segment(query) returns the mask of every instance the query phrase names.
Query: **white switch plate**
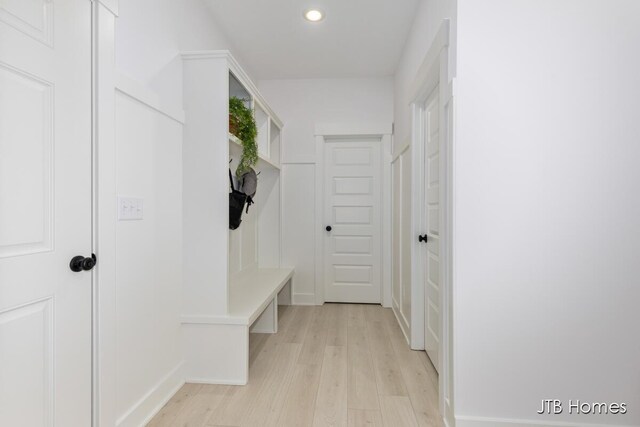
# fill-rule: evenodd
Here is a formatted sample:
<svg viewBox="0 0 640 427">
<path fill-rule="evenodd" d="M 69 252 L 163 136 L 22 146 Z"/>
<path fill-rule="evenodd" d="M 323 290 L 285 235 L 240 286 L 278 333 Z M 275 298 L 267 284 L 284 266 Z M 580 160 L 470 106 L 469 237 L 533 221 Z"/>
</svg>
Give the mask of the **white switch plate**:
<svg viewBox="0 0 640 427">
<path fill-rule="evenodd" d="M 118 197 L 118 221 L 133 220 L 143 220 L 143 198 L 122 197 Z"/>
</svg>

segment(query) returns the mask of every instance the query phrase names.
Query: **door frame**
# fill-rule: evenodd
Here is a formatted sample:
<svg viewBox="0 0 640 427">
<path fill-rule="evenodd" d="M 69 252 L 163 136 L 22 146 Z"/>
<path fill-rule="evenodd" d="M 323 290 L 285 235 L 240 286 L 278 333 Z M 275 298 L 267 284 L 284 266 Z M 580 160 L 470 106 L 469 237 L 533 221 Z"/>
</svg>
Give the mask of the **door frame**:
<svg viewBox="0 0 640 427">
<path fill-rule="evenodd" d="M 92 303 L 92 427 L 117 425 L 116 414 L 116 324 L 115 281 L 116 214 L 117 210 L 116 195 L 115 148 L 115 81 L 116 77 L 115 56 L 115 24 L 118 13 L 119 0 L 90 0 L 92 4 L 91 28 L 92 46 L 92 164 L 93 251 L 98 257 L 98 262 L 93 272 Z"/>
<path fill-rule="evenodd" d="M 380 211 L 381 225 L 381 277 L 381 306 L 391 308 L 391 189 L 390 185 L 391 173 L 392 124 L 368 123 L 318 123 L 315 127 L 316 150 L 315 173 L 315 213 L 314 224 L 316 229 L 315 234 L 315 301 L 309 303 L 322 306 L 325 302 L 324 249 L 324 167 L 324 151 L 327 140 L 343 137 L 347 138 L 370 137 L 380 138 L 381 144 L 381 187 L 382 191 Z"/>
<path fill-rule="evenodd" d="M 441 337 L 439 387 L 440 412 L 446 426 L 455 426 L 453 413 L 454 401 L 453 379 L 454 375 L 453 323 L 453 261 L 454 201 L 453 197 L 454 185 L 453 175 L 454 165 L 453 159 L 454 147 L 453 123 L 454 117 L 454 83 L 449 73 L 450 58 L 450 20 L 444 20 L 416 75 L 411 91 L 412 131 L 411 138 L 412 160 L 412 235 L 416 237 L 413 244 L 411 254 L 412 276 L 411 349 L 425 349 L 424 317 L 426 312 L 424 291 L 426 272 L 422 260 L 426 255 L 426 245 L 418 243 L 417 236 L 425 231 L 427 226 L 423 214 L 426 202 L 425 193 L 425 182 L 426 172 L 424 167 L 425 145 L 425 103 L 435 89 L 439 90 L 440 166 L 440 203 L 441 209 L 440 238 L 440 264 L 441 284 L 440 307 Z"/>
</svg>

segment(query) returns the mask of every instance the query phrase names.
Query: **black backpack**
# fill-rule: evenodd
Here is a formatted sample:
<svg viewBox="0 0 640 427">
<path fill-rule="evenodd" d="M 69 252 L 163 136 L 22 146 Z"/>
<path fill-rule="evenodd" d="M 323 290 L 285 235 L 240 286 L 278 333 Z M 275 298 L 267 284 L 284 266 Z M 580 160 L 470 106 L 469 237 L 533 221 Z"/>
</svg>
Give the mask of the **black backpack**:
<svg viewBox="0 0 640 427">
<path fill-rule="evenodd" d="M 247 195 L 244 193 L 235 189 L 234 187 L 232 175 L 229 169 L 229 175 L 231 191 L 229 194 L 229 228 L 233 230 L 237 229 L 240 225 L 242 221 L 241 219 L 245 204 L 247 200 Z"/>
<path fill-rule="evenodd" d="M 246 203 L 247 204 L 246 213 L 248 213 L 249 207 L 254 203 L 254 199 L 257 189 L 258 179 L 258 175 L 253 168 L 248 168 L 239 178 L 238 183 L 241 191 L 247 196 Z"/>
</svg>

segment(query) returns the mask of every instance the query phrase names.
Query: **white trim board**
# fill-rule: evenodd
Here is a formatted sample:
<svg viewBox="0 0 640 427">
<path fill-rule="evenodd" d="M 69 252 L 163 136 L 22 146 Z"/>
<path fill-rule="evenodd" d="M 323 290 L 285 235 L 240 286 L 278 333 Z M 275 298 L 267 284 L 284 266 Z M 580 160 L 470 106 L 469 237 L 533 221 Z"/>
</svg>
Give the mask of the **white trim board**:
<svg viewBox="0 0 640 427">
<path fill-rule="evenodd" d="M 115 254 L 116 240 L 116 207 L 115 135 L 115 13 L 102 2 L 94 2 L 92 6 L 92 79 L 93 91 L 92 96 L 93 122 L 93 228 L 93 252 L 99 255 L 99 265 L 93 272 L 92 330 L 93 372 L 92 421 L 95 426 L 112 426 L 116 424 L 117 410 L 116 381 L 116 319 L 117 321 L 115 288 L 116 278 Z M 117 0 L 108 2 L 117 8 Z"/>
<path fill-rule="evenodd" d="M 456 427 L 551 427 L 635 427 L 631 425 L 594 424 L 582 422 L 546 421 L 520 420 L 516 419 L 479 417 L 467 416 L 456 416 Z"/>
<path fill-rule="evenodd" d="M 336 136 L 378 136 L 391 135 L 393 130 L 393 125 L 390 123 L 378 123 L 374 122 L 368 123 L 361 122 L 363 123 L 318 123 L 315 127 L 315 136 L 321 136 L 325 137 Z"/>
<path fill-rule="evenodd" d="M 304 306 L 316 305 L 316 296 L 315 294 L 303 293 L 294 293 L 292 296 L 293 301 L 293 305 L 306 305 Z"/>
<path fill-rule="evenodd" d="M 185 113 L 182 108 L 175 106 L 169 106 L 162 102 L 160 98 L 155 92 L 136 81 L 121 73 L 117 73 L 115 79 L 115 87 L 117 91 L 147 106 L 184 126 L 185 120 Z"/>
<path fill-rule="evenodd" d="M 117 419 L 116 426 L 122 427 L 146 425 L 162 408 L 171 398 L 185 383 L 183 371 L 184 362 L 181 361 L 178 365 L 171 370 L 135 404 L 124 414 Z"/>
</svg>

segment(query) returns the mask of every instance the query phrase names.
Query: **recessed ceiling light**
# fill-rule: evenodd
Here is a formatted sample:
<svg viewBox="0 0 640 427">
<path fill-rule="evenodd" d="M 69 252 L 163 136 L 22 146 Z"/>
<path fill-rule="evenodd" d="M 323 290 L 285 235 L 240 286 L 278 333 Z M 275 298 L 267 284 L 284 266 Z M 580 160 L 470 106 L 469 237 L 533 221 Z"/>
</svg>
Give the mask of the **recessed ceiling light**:
<svg viewBox="0 0 640 427">
<path fill-rule="evenodd" d="M 321 21 L 324 17 L 323 13 L 319 10 L 315 9 L 309 9 L 311 10 L 307 10 L 304 14 L 305 19 L 312 22 L 316 22 Z"/>
</svg>

